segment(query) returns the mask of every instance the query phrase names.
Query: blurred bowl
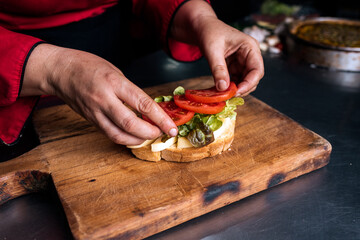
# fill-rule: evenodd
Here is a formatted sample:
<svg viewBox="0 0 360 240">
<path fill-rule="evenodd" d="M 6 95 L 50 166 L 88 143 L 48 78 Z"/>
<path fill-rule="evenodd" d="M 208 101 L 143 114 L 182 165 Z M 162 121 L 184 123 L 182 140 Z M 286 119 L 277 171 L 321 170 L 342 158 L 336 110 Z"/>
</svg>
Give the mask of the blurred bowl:
<svg viewBox="0 0 360 240">
<path fill-rule="evenodd" d="M 357 32 L 354 34 L 360 34 L 360 21 L 327 17 L 320 17 L 306 20 L 297 20 L 289 24 L 287 28 L 286 41 L 286 49 L 289 55 L 298 59 L 314 65 L 338 70 L 360 72 L 360 47 L 342 46 L 338 46 L 329 44 L 325 44 L 321 42 L 308 40 L 298 35 L 299 28 L 308 25 L 314 25 L 322 23 L 331 24 L 339 26 L 352 26 Z M 333 40 L 332 38 L 327 40 Z"/>
</svg>

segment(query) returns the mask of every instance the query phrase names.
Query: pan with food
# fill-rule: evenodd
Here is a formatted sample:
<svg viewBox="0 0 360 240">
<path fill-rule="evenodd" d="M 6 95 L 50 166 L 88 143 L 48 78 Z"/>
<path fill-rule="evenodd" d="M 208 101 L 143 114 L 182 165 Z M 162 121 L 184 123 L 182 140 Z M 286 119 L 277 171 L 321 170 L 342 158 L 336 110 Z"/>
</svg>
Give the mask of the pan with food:
<svg viewBox="0 0 360 240">
<path fill-rule="evenodd" d="M 348 71 L 360 71 L 360 21 L 335 18 L 327 18 L 323 17 L 300 21 L 296 21 L 289 25 L 288 32 L 286 40 L 287 50 L 290 55 L 314 65 L 332 69 Z"/>
</svg>

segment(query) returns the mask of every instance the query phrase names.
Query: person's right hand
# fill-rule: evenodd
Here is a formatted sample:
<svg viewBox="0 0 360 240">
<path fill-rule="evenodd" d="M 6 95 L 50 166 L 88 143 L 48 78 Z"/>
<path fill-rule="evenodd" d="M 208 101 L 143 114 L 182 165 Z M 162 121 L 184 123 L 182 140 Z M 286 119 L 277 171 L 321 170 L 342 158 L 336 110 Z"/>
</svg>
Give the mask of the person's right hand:
<svg viewBox="0 0 360 240">
<path fill-rule="evenodd" d="M 59 97 L 75 110 L 89 121 L 96 125 L 113 141 L 118 144 L 129 145 L 134 145 L 142 143 L 145 139 L 153 139 L 161 135 L 161 131 L 171 136 L 177 136 L 177 127 L 168 115 L 143 91 L 128 80 L 121 71 L 107 61 L 97 56 L 86 52 L 54 46 L 49 44 L 40 44 L 34 49 L 29 58 L 26 66 L 23 83 L 20 96 L 41 95 L 55 95 Z M 125 103 L 151 119 L 158 127 L 155 126 L 137 117 L 135 113 L 125 106 Z"/>
</svg>

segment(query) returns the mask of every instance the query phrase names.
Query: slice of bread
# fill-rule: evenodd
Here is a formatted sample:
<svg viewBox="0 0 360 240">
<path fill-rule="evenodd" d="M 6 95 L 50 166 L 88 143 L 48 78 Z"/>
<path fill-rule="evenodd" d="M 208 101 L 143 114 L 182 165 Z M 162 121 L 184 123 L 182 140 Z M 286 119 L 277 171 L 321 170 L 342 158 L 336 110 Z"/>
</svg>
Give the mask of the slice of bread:
<svg viewBox="0 0 360 240">
<path fill-rule="evenodd" d="M 222 135 L 215 139 L 215 141 L 208 145 L 200 148 L 183 148 L 181 149 L 177 148 L 175 144 L 168 148 L 162 151 L 158 152 L 151 152 L 151 144 L 144 147 L 131 149 L 132 153 L 138 158 L 143 160 L 152 161 L 159 161 L 163 159 L 167 161 L 182 162 L 189 162 L 199 160 L 207 157 L 211 157 L 216 155 L 228 149 L 233 141 L 234 137 L 235 124 L 235 120 L 231 120 L 231 124 L 225 130 Z"/>
</svg>

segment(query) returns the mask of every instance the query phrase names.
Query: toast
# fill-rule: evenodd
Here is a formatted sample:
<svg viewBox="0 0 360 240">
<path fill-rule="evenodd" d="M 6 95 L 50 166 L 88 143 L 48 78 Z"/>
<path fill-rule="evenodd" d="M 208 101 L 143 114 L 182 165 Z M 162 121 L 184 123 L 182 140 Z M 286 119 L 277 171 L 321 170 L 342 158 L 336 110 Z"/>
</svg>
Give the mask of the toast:
<svg viewBox="0 0 360 240">
<path fill-rule="evenodd" d="M 203 147 L 197 148 L 193 147 L 187 148 L 177 148 L 177 145 L 175 144 L 161 151 L 155 152 L 151 152 L 151 145 L 146 146 L 138 148 L 132 148 L 131 150 L 134 155 L 138 158 L 143 160 L 152 161 L 156 162 L 162 159 L 167 161 L 180 162 L 190 162 L 199 160 L 208 157 L 212 157 L 221 153 L 229 149 L 234 138 L 235 124 L 235 119 L 233 119 L 230 124 L 226 126 L 226 129 L 222 129 L 222 134 L 217 137 L 215 141 Z"/>
</svg>

